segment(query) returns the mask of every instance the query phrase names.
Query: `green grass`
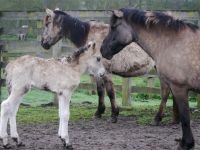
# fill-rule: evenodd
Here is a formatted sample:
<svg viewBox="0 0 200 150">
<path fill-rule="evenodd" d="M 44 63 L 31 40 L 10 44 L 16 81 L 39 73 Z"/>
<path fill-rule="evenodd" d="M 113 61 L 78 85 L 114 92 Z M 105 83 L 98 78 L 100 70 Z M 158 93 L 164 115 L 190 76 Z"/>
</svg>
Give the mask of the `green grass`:
<svg viewBox="0 0 200 150">
<path fill-rule="evenodd" d="M 17 115 L 17 122 L 20 124 L 34 124 L 45 123 L 43 124 L 49 123 L 53 123 L 58 122 L 58 108 L 54 107 L 27 107 L 21 106 Z M 149 124 L 151 123 L 158 109 L 158 105 L 149 105 L 151 106 L 143 105 L 133 105 L 135 106 L 129 109 L 124 109 L 122 108 L 120 112 L 120 116 L 129 117 L 134 117 L 137 123 L 142 125 Z M 70 107 L 70 121 L 75 122 L 73 121 L 92 119 L 96 110 L 96 105 L 91 105 L 72 103 Z M 167 123 L 172 122 L 172 106 L 168 107 L 167 108 L 165 113 L 167 117 L 163 118 L 163 122 Z M 199 120 L 200 118 L 200 111 L 192 111 L 191 115 L 193 120 Z M 103 116 L 109 119 L 110 115 L 110 107 L 107 107 L 105 112 Z"/>
<path fill-rule="evenodd" d="M 21 124 L 46 123 L 58 122 L 58 109 L 55 107 L 38 107 L 42 104 L 52 102 L 54 96 L 52 93 L 43 91 L 36 89 L 34 89 L 24 96 L 22 103 L 29 104 L 33 107 L 25 107 L 21 106 L 18 113 L 17 118 L 17 122 Z M 131 95 L 132 101 L 132 107 L 124 110 L 120 112 L 120 116 L 133 116 L 139 124 L 149 124 L 152 120 L 158 109 L 160 102 L 160 95 L 152 95 L 132 93 Z M 98 102 L 98 95 L 92 95 L 88 90 L 82 89 L 77 89 L 72 96 L 71 102 L 72 100 L 70 111 L 71 112 L 70 119 L 72 121 L 76 121 L 80 119 L 91 119 L 96 111 Z M 164 122 L 170 122 L 172 117 L 172 101 L 170 96 L 167 105 L 167 109 L 166 113 L 168 117 L 164 118 Z M 142 86 L 146 86 L 147 82 L 146 78 L 141 78 L 133 78 L 132 85 Z M 110 102 L 107 96 L 105 97 L 106 111 L 104 117 L 110 118 L 110 112 Z M 116 95 L 117 104 L 121 107 L 121 92 L 117 90 Z M 190 98 L 190 108 L 195 109 L 196 105 L 195 97 L 194 96 Z M 84 74 L 81 79 L 81 83 L 86 83 L 90 82 L 90 77 Z M 114 83 L 120 85 L 122 81 L 121 77 L 113 76 Z M 194 120 L 200 119 L 200 114 L 197 110 L 192 116 Z M 2 95 L 3 99 L 6 99 L 8 94 L 5 86 L 2 91 Z M 159 88 L 159 81 L 156 80 L 155 83 Z M 92 104 L 81 104 L 86 101 Z"/>
</svg>

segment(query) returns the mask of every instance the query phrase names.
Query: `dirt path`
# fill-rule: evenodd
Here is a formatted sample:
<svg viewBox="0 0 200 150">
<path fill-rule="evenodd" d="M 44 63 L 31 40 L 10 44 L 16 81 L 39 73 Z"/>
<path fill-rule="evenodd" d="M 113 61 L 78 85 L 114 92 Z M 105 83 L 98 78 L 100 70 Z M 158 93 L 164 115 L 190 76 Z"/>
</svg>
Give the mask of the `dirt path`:
<svg viewBox="0 0 200 150">
<path fill-rule="evenodd" d="M 116 124 L 112 124 L 105 119 L 99 120 L 85 120 L 72 123 L 71 122 L 69 126 L 70 140 L 76 150 L 175 150 L 177 143 L 173 140 L 180 137 L 181 133 L 180 125 L 165 125 L 157 127 L 153 126 L 145 126 L 137 125 L 132 117 L 122 117 L 124 118 L 119 118 L 119 122 Z M 60 140 L 57 136 L 58 124 L 47 124 L 45 125 L 27 125 L 19 126 L 19 133 L 26 146 L 18 149 L 23 150 L 38 150 L 42 149 L 49 150 L 63 150 L 62 144 Z M 192 127 L 196 142 L 195 150 L 200 150 L 200 122 L 193 122 Z M 13 149 L 17 149 L 13 142 Z M 0 149 L 2 149 L 2 142 L 0 145 Z"/>
</svg>

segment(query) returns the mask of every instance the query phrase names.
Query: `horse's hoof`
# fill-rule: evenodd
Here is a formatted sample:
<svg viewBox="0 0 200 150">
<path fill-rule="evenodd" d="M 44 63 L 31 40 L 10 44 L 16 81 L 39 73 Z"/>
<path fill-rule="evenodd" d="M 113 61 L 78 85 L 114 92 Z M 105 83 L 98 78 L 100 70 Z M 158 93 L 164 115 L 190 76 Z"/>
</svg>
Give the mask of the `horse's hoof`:
<svg viewBox="0 0 200 150">
<path fill-rule="evenodd" d="M 74 149 L 72 145 L 70 144 L 66 144 L 65 147 L 67 150 L 73 150 Z"/>
<path fill-rule="evenodd" d="M 111 122 L 113 123 L 117 123 L 118 119 L 117 117 L 111 117 Z"/>
<path fill-rule="evenodd" d="M 7 145 L 3 145 L 4 149 L 11 149 L 11 145 L 9 144 L 5 144 Z"/>
<path fill-rule="evenodd" d="M 94 117 L 98 119 L 102 117 L 102 115 L 98 112 L 96 112 L 94 116 L 96 116 Z"/>
<path fill-rule="evenodd" d="M 178 142 L 177 150 L 193 150 L 194 148 L 194 141 L 190 144 L 189 145 L 183 144 L 181 138 L 174 139 L 176 140 L 174 141 Z"/>
<path fill-rule="evenodd" d="M 154 120 L 150 123 L 150 125 L 155 126 L 160 126 L 160 121 Z"/>
<path fill-rule="evenodd" d="M 181 138 L 175 138 L 176 143 L 177 142 L 181 142 Z"/>
</svg>

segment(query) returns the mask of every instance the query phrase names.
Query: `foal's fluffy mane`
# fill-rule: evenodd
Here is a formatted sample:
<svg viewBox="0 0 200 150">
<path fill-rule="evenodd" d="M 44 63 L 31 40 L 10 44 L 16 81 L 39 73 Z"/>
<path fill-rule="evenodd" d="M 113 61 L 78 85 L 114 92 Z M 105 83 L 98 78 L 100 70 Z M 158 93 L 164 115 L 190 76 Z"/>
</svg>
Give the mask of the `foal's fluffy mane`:
<svg viewBox="0 0 200 150">
<path fill-rule="evenodd" d="M 199 26 L 196 25 L 191 23 L 185 22 L 183 20 L 175 19 L 171 16 L 161 12 L 154 12 L 144 11 L 136 9 L 135 9 L 124 8 L 120 9 L 124 14 L 125 19 L 129 22 L 134 22 L 134 23 L 144 27 L 147 28 L 149 28 L 155 26 L 161 26 L 167 29 L 169 29 L 175 31 L 179 31 L 186 28 L 187 27 L 191 29 L 191 30 L 195 32 L 198 28 L 199 30 Z"/>
<path fill-rule="evenodd" d="M 85 46 L 80 48 L 74 52 L 73 53 L 72 55 L 63 57 L 61 58 L 57 58 L 55 59 L 62 62 L 63 60 L 65 62 L 66 61 L 70 64 L 74 63 L 75 61 L 77 63 L 80 57 L 80 55 L 84 53 L 89 47 L 88 45 Z"/>
</svg>

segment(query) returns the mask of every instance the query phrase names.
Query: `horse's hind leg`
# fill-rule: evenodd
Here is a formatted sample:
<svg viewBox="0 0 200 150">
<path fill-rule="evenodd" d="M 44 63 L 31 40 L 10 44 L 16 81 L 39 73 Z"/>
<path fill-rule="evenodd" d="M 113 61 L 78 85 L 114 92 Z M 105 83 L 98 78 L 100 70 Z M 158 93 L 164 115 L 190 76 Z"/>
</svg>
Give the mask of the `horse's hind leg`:
<svg viewBox="0 0 200 150">
<path fill-rule="evenodd" d="M 0 136 L 3 140 L 3 144 L 5 148 L 9 148 L 8 140 L 7 127 L 8 120 L 10 120 L 10 123 L 11 137 L 15 139 L 18 143 L 19 145 L 19 138 L 16 127 L 16 116 L 17 110 L 19 106 L 20 102 L 21 97 L 22 99 L 23 93 L 23 88 L 18 88 L 20 89 L 14 90 L 10 93 L 10 95 L 7 100 L 3 101 L 1 107 L 1 114 L 0 131 Z"/>
<path fill-rule="evenodd" d="M 176 124 L 180 123 L 180 118 L 177 104 L 173 96 L 173 123 Z"/>
<path fill-rule="evenodd" d="M 188 90 L 184 87 L 182 87 L 174 85 L 170 85 L 171 90 L 175 100 L 178 107 L 180 118 L 180 119 L 182 126 L 182 133 L 183 135 L 178 148 L 180 150 L 189 150 L 193 148 L 194 146 L 194 140 L 190 125 L 190 116 L 189 112 L 188 95 Z"/>
<path fill-rule="evenodd" d="M 112 109 L 111 119 L 112 123 L 116 123 L 118 118 L 119 113 L 119 109 L 116 103 L 115 96 L 114 87 L 113 83 L 111 79 L 111 75 L 109 78 L 108 76 L 104 78 L 104 83 L 106 88 L 107 94 L 110 100 L 111 104 L 111 111 Z"/>
<path fill-rule="evenodd" d="M 155 125 L 159 125 L 162 120 L 163 114 L 163 112 L 165 109 L 168 97 L 169 97 L 170 89 L 169 87 L 164 81 L 160 80 L 161 90 L 161 99 L 162 99 L 160 104 L 159 109 L 155 117 L 154 118 L 153 124 Z"/>
<path fill-rule="evenodd" d="M 104 99 L 105 93 L 105 87 L 103 81 L 104 80 L 96 80 L 97 87 L 97 91 L 99 100 L 98 101 L 98 107 L 96 112 L 95 113 L 95 117 L 100 118 L 102 117 L 100 116 L 104 113 L 105 109 Z"/>
</svg>

